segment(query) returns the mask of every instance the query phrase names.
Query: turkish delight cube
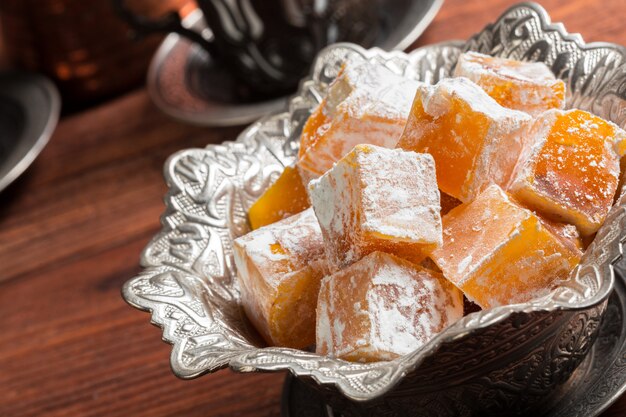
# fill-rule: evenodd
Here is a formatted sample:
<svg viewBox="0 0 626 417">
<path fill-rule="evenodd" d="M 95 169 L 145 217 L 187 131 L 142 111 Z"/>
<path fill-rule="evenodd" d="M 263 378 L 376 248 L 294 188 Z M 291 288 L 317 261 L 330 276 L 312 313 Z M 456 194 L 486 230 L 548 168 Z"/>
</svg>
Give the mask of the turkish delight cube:
<svg viewBox="0 0 626 417">
<path fill-rule="evenodd" d="M 573 243 L 552 233 L 540 218 L 531 211 L 520 206 L 496 185 L 492 185 L 471 202 L 460 205 L 443 217 L 443 246 L 433 251 L 431 257 L 449 281 L 461 289 L 468 299 L 483 308 L 525 302 L 549 290 L 555 281 L 566 278 L 580 260 L 581 252 Z"/>
<path fill-rule="evenodd" d="M 525 133 L 531 121 L 531 117 L 525 113 L 505 108 L 499 105 L 476 84 L 465 78 L 451 78 L 442 80 L 434 86 L 423 85 L 418 88 L 405 129 L 396 147 L 403 149 L 432 154 L 437 167 L 437 179 L 441 191 L 464 202 L 470 201 L 489 185 L 494 183 L 507 188 L 525 139 Z"/>
<path fill-rule="evenodd" d="M 331 270 L 338 270 L 358 260 L 367 254 L 376 251 L 390 252 L 417 263 L 433 249 L 441 244 L 441 222 L 439 192 L 437 188 L 434 162 L 430 155 L 404 151 L 400 149 L 388 149 L 370 145 L 358 145 L 322 177 L 309 183 L 309 193 L 312 205 L 320 223 Z"/>
<path fill-rule="evenodd" d="M 587 112 L 580 110 L 571 110 L 567 111 L 551 110 L 538 117 L 530 135 L 531 141 L 523 153 L 510 190 L 513 195 L 527 206 L 550 218 L 576 225 L 583 235 L 590 235 L 597 231 L 606 217 L 612 205 L 619 181 L 620 169 L 620 160 L 619 147 L 626 137 L 626 132 L 615 125 Z"/>
<path fill-rule="evenodd" d="M 537 115 L 547 110 L 555 108 L 560 109 L 565 106 L 565 85 L 563 81 L 556 79 L 553 73 L 543 62 L 525 62 L 504 58 L 490 56 L 474 52 L 466 52 L 459 57 L 455 70 L 454 75 L 468 78 L 479 85 L 484 91 L 502 106 L 526 112 L 533 115 Z"/>
<path fill-rule="evenodd" d="M 463 316 L 463 294 L 438 273 L 420 267 L 390 254 L 373 252 L 345 269 L 327 277 L 322 281 L 317 308 L 316 352 L 351 361 L 367 362 L 393 359 L 416 350 L 445 328 Z"/>
<path fill-rule="evenodd" d="M 328 272 L 325 259 L 321 229 L 311 208 L 300 213 L 270 225 L 262 227 L 234 240 L 234 254 L 243 307 L 247 316 L 268 344 L 296 348 L 304 348 L 313 344 L 315 340 L 315 311 L 321 278 Z"/>
<path fill-rule="evenodd" d="M 371 63 L 356 65 L 348 61 L 337 78 L 329 87 L 328 94 L 314 111 L 305 124 L 301 137 L 297 165 L 305 182 L 318 177 L 331 168 L 333 164 L 349 152 L 355 145 L 364 143 L 393 148 L 398 140 L 406 122 L 418 82 L 395 74 L 384 66 Z"/>
</svg>

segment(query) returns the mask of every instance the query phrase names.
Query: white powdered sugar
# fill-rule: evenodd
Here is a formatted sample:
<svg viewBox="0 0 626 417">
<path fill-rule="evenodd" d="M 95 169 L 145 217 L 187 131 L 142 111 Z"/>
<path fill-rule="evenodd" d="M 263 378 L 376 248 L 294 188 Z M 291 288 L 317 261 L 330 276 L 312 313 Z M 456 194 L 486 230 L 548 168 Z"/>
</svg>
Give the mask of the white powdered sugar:
<svg viewBox="0 0 626 417">
<path fill-rule="evenodd" d="M 234 240 L 235 260 L 242 258 L 238 262 L 238 266 L 244 264 L 247 258 L 260 270 L 266 272 L 266 279 L 275 286 L 282 277 L 282 274 L 273 274 L 272 271 L 279 269 L 283 270 L 287 264 L 291 272 L 305 267 L 312 261 L 324 257 L 324 249 L 322 234 L 318 221 L 311 208 L 300 213 L 267 226 L 262 227 Z"/>
<path fill-rule="evenodd" d="M 400 149 L 388 149 L 371 145 L 359 145 L 321 177 L 309 183 L 309 193 L 312 205 L 318 218 L 327 247 L 328 258 L 336 269 L 347 266 L 372 250 L 366 248 L 381 241 L 387 244 L 415 244 L 435 246 L 441 245 L 440 195 L 437 187 L 434 162 L 430 155 L 404 151 Z M 419 248 L 415 248 L 415 256 L 419 257 Z"/>
<path fill-rule="evenodd" d="M 365 184 L 361 191 L 362 215 L 362 230 L 388 236 L 390 240 L 413 242 L 426 242 L 441 245 L 440 195 L 437 187 L 434 161 L 431 155 L 404 151 L 400 149 L 387 149 L 372 147 L 373 151 L 359 154 L 358 161 L 361 171 L 361 180 Z"/>
<path fill-rule="evenodd" d="M 529 116 L 521 112 L 502 107 L 481 88 L 477 84 L 465 77 L 459 77 L 455 78 L 446 78 L 440 81 L 435 85 L 421 85 L 417 90 L 417 94 L 421 95 L 424 110 L 431 116 L 436 118 L 449 111 L 450 107 L 449 99 L 455 96 L 464 102 L 475 112 L 483 114 L 496 121 L 506 121 L 518 118 L 529 118 Z"/>
<path fill-rule="evenodd" d="M 483 75 L 499 75 L 504 78 L 521 82 L 547 86 L 553 85 L 556 80 L 555 76 L 545 64 L 541 62 L 524 62 L 494 57 L 474 52 L 466 52 L 459 57 L 454 74 L 455 77 L 466 77 L 477 83 Z M 489 64 L 481 64 L 478 60 L 490 60 Z"/>
<path fill-rule="evenodd" d="M 419 82 L 395 74 L 385 67 L 378 64 L 368 62 L 360 65 L 353 65 L 347 64 L 342 75 L 329 89 L 329 106 L 334 105 L 338 106 L 335 112 L 344 112 L 354 119 L 362 119 L 373 116 L 388 119 L 401 119 L 406 120 Z"/>
<path fill-rule="evenodd" d="M 480 156 L 477 162 L 475 172 L 475 181 L 468 194 L 475 197 L 490 184 L 497 184 L 506 189 L 509 185 L 515 169 L 519 161 L 520 156 L 529 138 L 529 130 L 532 123 L 531 117 L 521 111 L 510 110 L 507 116 L 502 118 L 497 122 L 491 124 Z"/>
<path fill-rule="evenodd" d="M 459 274 L 463 274 L 472 261 L 472 255 L 467 255 L 464 259 L 460 261 L 458 265 L 457 272 Z"/>
<path fill-rule="evenodd" d="M 368 313 L 370 318 L 370 327 L 367 341 L 371 350 L 401 355 L 409 353 L 423 345 L 435 335 L 462 316 L 463 311 L 460 291 L 451 286 L 443 286 L 443 278 L 438 278 L 425 270 L 419 271 L 405 264 L 397 263 L 388 258 L 375 272 L 371 280 L 371 287 L 367 294 Z"/>
<path fill-rule="evenodd" d="M 358 203 L 358 190 L 353 186 L 353 182 L 358 181 L 357 173 L 351 164 L 338 163 L 320 178 L 309 183 L 309 196 L 315 213 L 317 217 L 326 243 L 325 248 L 330 264 L 338 266 L 345 263 L 343 259 L 348 259 L 348 265 L 356 257 L 361 254 L 344 247 L 339 251 L 336 246 L 344 241 L 348 243 L 352 242 L 352 234 L 357 225 L 354 211 Z"/>
<path fill-rule="evenodd" d="M 332 276 L 323 277 L 321 284 L 320 296 L 318 300 L 316 312 L 316 348 L 318 351 L 327 352 L 332 349 L 333 343 L 333 335 L 330 315 L 334 313 L 334 301 L 330 295 L 335 291 Z"/>
<path fill-rule="evenodd" d="M 347 357 L 353 360 L 389 360 L 417 349 L 446 327 L 463 316 L 462 294 L 441 276 L 385 253 L 375 252 L 344 270 L 326 278 L 323 283 L 318 304 L 318 347 L 323 346 L 322 351 L 336 357 Z"/>
<path fill-rule="evenodd" d="M 528 185 L 528 179 L 532 177 L 532 173 L 534 169 L 534 162 L 545 145 L 549 133 L 560 111 L 558 110 L 550 110 L 545 112 L 542 116 L 534 121 L 530 127 L 528 133 L 527 138 L 522 149 L 508 187 L 507 189 L 513 192 Z"/>
</svg>

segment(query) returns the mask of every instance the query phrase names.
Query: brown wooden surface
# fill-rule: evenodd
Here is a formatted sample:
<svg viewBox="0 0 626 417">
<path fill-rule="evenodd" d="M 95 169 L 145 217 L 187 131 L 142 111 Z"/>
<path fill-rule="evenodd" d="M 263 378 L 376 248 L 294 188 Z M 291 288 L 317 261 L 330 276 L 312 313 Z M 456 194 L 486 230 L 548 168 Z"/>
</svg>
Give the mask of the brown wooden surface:
<svg viewBox="0 0 626 417">
<path fill-rule="evenodd" d="M 278 416 L 283 375 L 238 375 L 226 370 L 191 381 L 180 381 L 172 375 L 168 365 L 170 347 L 160 340 L 160 330 L 149 325 L 149 315 L 126 306 L 119 295 L 122 282 L 139 272 L 138 259 L 141 249 L 158 230 L 165 186 L 160 172 L 167 156 L 178 149 L 199 146 L 234 138 L 241 128 L 213 129 L 186 126 L 165 117 L 151 103 L 143 89 L 97 108 L 63 119 L 50 143 L 26 175 L 0 196 L 0 384 L 0 416 L 272 416 Z M 555 21 L 563 21 L 570 31 L 582 32 L 587 41 L 604 40 L 626 44 L 626 15 L 621 0 L 595 2 L 552 0 L 543 3 Z M 512 1 L 498 0 L 468 1 L 448 0 L 418 45 L 469 36 L 503 12 Z M 626 396 L 602 415 L 606 417 L 626 416 Z"/>
</svg>

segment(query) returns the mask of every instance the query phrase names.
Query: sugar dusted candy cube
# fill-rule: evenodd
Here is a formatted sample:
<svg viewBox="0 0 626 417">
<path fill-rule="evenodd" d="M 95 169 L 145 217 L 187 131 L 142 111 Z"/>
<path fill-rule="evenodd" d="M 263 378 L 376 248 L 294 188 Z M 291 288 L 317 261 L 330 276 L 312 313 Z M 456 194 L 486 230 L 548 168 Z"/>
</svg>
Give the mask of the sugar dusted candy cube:
<svg viewBox="0 0 626 417">
<path fill-rule="evenodd" d="M 565 85 L 563 81 L 556 79 L 554 75 L 544 63 L 538 62 L 525 62 L 503 58 L 490 56 L 474 52 L 466 52 L 459 57 L 453 76 L 468 78 L 479 85 L 490 96 L 503 106 L 509 108 L 523 111 L 535 115 L 539 114 L 546 110 L 563 108 L 565 103 Z"/>
<path fill-rule="evenodd" d="M 576 225 L 584 236 L 596 232 L 606 217 L 612 204 L 618 186 L 620 170 L 620 160 L 619 147 L 626 138 L 626 132 L 613 124 L 582 110 L 571 110 L 567 111 L 551 110 L 538 117 L 530 135 L 532 141 L 522 155 L 510 192 L 526 205 L 547 217 Z"/>
<path fill-rule="evenodd" d="M 254 229 L 273 223 L 282 219 L 301 212 L 310 206 L 306 189 L 298 171 L 295 167 L 287 166 L 279 177 L 262 195 L 249 209 L 248 214 L 251 227 Z"/>
<path fill-rule="evenodd" d="M 309 195 L 323 234 L 329 263 L 332 270 L 337 270 L 347 266 L 373 251 L 389 252 L 418 263 L 433 249 L 441 244 L 441 216 L 434 162 L 430 155 L 404 151 L 399 149 L 388 149 L 370 145 L 358 145 L 322 177 L 309 183 Z"/>
<path fill-rule="evenodd" d="M 437 167 L 437 178 L 440 190 L 464 202 L 470 201 L 490 184 L 494 183 L 506 188 L 509 182 L 523 144 L 526 130 L 531 121 L 530 116 L 525 113 L 504 108 L 497 103 L 478 86 L 466 78 L 444 79 L 434 86 L 423 85 L 418 88 L 405 129 L 397 145 L 401 149 L 432 154 Z"/>
<path fill-rule="evenodd" d="M 548 290 L 556 280 L 566 278 L 579 261 L 582 252 L 562 235 L 555 235 L 551 231 L 552 226 L 547 227 L 541 219 L 529 210 L 520 206 L 496 185 L 492 185 L 471 202 L 460 205 L 443 217 L 443 246 L 433 251 L 431 258 L 441 270 L 446 278 L 462 290 L 469 300 L 484 308 L 527 301 Z"/>
<path fill-rule="evenodd" d="M 267 226 L 262 227 L 234 240 L 234 253 L 243 306 L 247 316 L 268 344 L 296 348 L 303 348 L 313 344 L 315 339 L 315 311 L 320 282 L 327 270 L 324 254 L 321 231 L 312 209 L 308 209 L 303 212 Z"/>
<path fill-rule="evenodd" d="M 396 75 L 384 66 L 371 63 L 356 64 L 348 62 L 344 67 L 336 80 L 330 85 L 327 96 L 313 112 L 303 128 L 297 165 L 305 182 L 318 177 L 331 168 L 333 164 L 349 152 L 355 145 L 364 143 L 393 148 L 399 138 L 406 122 L 418 82 Z"/>
<path fill-rule="evenodd" d="M 321 285 L 317 308 L 316 352 L 347 360 L 367 362 L 392 359 L 411 352 L 423 345 L 439 332 L 463 316 L 463 300 L 462 293 L 438 273 L 423 268 L 392 255 L 380 252 L 373 252 L 345 269 L 324 278 Z"/>
</svg>

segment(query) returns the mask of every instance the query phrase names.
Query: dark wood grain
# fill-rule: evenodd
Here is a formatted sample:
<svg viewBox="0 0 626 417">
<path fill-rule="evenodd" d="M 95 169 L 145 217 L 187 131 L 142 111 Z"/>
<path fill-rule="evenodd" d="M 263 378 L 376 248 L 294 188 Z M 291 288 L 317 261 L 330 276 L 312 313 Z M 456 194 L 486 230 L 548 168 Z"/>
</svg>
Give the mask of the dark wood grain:
<svg viewBox="0 0 626 417">
<path fill-rule="evenodd" d="M 162 198 L 166 190 L 162 177 L 162 166 L 168 155 L 182 148 L 197 147 L 234 138 L 242 128 L 214 129 L 187 126 L 165 117 L 151 103 L 142 89 L 100 107 L 62 120 L 48 147 L 23 178 L 0 196 L 0 410 L 0 416 L 151 416 L 279 416 L 282 374 L 238 375 L 226 370 L 191 381 L 180 381 L 173 376 L 168 366 L 170 347 L 160 340 L 160 330 L 149 325 L 149 316 L 127 306 L 120 297 L 121 284 L 138 272 L 139 252 L 159 228 L 159 217 L 163 209 Z M 619 0 L 593 2 L 551 0 L 543 3 L 555 21 L 563 21 L 569 30 L 583 33 L 587 41 L 609 41 L 626 44 L 626 15 Z M 502 0 L 469 1 L 447 0 L 435 21 L 416 45 L 468 37 L 497 16 L 513 2 Z M 621 399 L 602 415 L 606 417 L 626 416 L 626 398 Z"/>
</svg>

